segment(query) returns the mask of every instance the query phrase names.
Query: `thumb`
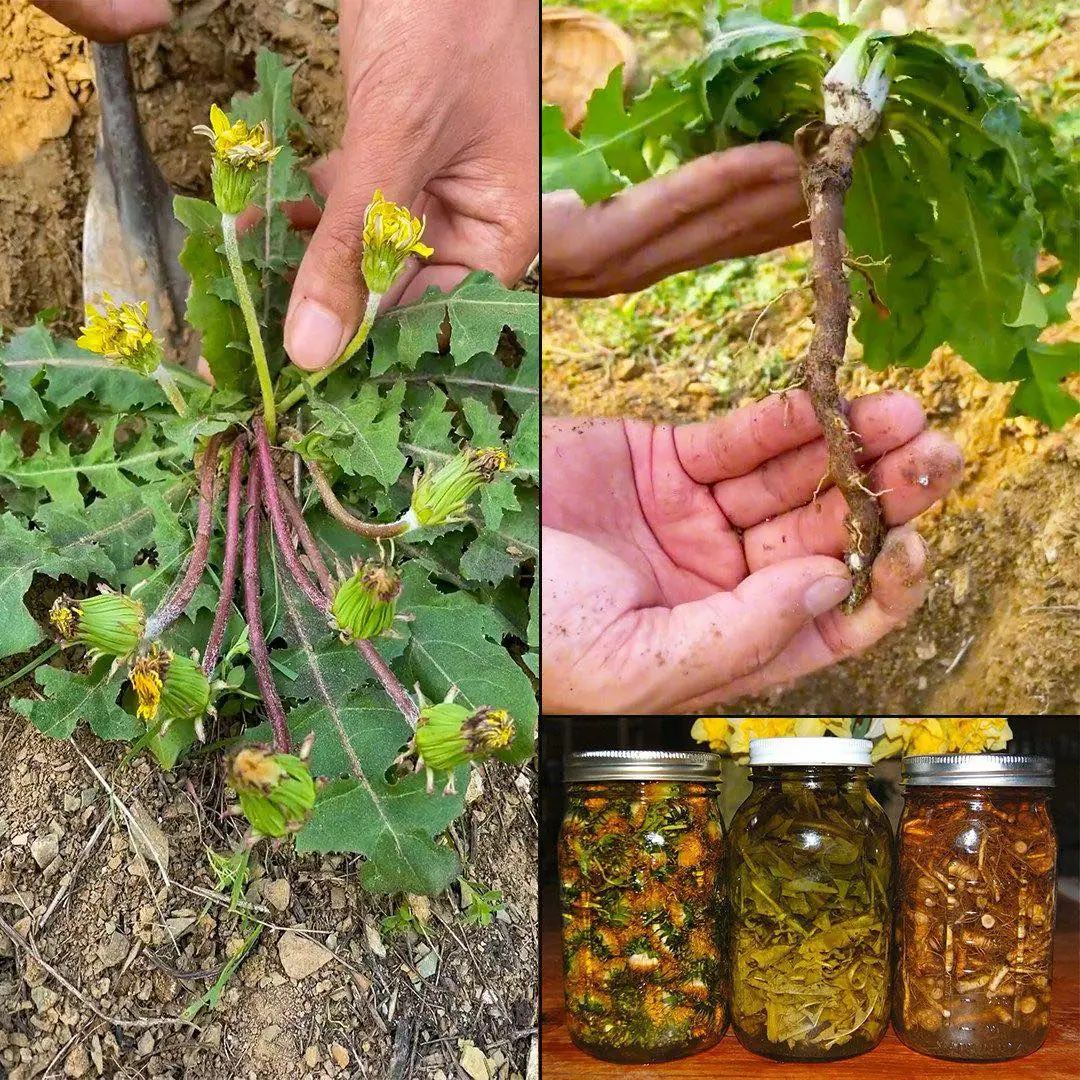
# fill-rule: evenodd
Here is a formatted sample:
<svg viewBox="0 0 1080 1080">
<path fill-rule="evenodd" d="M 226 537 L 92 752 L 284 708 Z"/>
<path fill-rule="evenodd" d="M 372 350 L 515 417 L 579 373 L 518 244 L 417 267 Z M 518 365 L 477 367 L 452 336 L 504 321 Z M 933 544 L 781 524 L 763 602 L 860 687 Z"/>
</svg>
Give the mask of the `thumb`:
<svg viewBox="0 0 1080 1080">
<path fill-rule="evenodd" d="M 825 556 L 807 556 L 777 563 L 749 575 L 734 590 L 679 605 L 671 610 L 656 667 L 667 686 L 670 705 L 680 705 L 695 699 L 716 700 L 727 684 L 754 671 L 777 655 L 806 624 L 836 607 L 851 591 L 851 575 L 841 561 Z"/>
<path fill-rule="evenodd" d="M 53 18 L 94 41 L 107 43 L 123 41 L 134 35 L 163 27 L 171 21 L 172 9 L 169 0 L 34 0 L 35 5 Z"/>
<path fill-rule="evenodd" d="M 406 159 L 391 132 L 381 137 L 373 121 L 365 133 L 363 158 L 359 155 L 357 141 L 347 129 L 338 176 L 297 273 L 284 328 L 284 346 L 294 364 L 309 371 L 324 368 L 340 355 L 358 327 L 367 296 L 361 270 L 362 241 L 365 211 L 376 188 L 380 188 L 387 199 L 410 207 L 424 183 L 418 161 Z"/>
</svg>

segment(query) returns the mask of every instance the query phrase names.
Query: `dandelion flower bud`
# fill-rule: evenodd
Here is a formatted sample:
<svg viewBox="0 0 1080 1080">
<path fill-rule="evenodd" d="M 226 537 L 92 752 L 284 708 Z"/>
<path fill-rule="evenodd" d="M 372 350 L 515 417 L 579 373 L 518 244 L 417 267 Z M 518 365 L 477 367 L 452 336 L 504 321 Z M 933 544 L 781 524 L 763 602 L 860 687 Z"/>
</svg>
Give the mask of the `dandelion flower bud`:
<svg viewBox="0 0 1080 1080">
<path fill-rule="evenodd" d="M 90 303 L 85 304 L 85 322 L 76 343 L 79 347 L 110 359 L 115 365 L 155 379 L 178 413 L 184 415 L 186 406 L 183 397 L 171 375 L 164 366 L 162 346 L 149 327 L 149 304 L 145 301 L 135 304 L 124 302 L 116 304 L 110 294 L 104 293 L 102 297 L 103 305 L 101 309 Z"/>
<path fill-rule="evenodd" d="M 303 827 L 309 818 L 316 800 L 316 787 L 305 759 L 291 754 L 275 753 L 260 747 L 247 747 L 239 751 L 232 760 L 229 771 L 229 784 L 237 794 L 242 812 L 258 835 L 274 838 L 280 838 Z"/>
<path fill-rule="evenodd" d="M 376 189 L 371 203 L 366 207 L 363 234 L 362 272 L 369 291 L 381 295 L 386 293 L 396 281 L 405 265 L 408 256 L 413 254 L 426 258 L 433 254 L 433 249 L 421 243 L 426 221 L 413 216 L 407 208 L 385 200 L 380 190 Z"/>
<path fill-rule="evenodd" d="M 73 600 L 65 596 L 58 597 L 51 608 L 49 617 L 52 625 L 64 642 L 83 644 L 90 650 L 92 657 L 108 656 L 124 659 L 137 648 L 145 626 L 145 618 L 142 604 L 129 596 L 110 591 L 80 600 Z"/>
<path fill-rule="evenodd" d="M 338 629 L 349 640 L 362 640 L 377 637 L 390 628 L 394 619 L 397 600 L 402 591 L 401 577 L 393 567 L 373 560 L 359 565 L 353 575 L 338 587 L 332 606 L 332 613 Z"/>
<path fill-rule="evenodd" d="M 466 448 L 451 460 L 433 470 L 426 470 L 414 489 L 410 509 L 405 519 L 411 527 L 434 526 L 465 520 L 465 508 L 469 498 L 479 489 L 511 465 L 508 454 L 501 448 L 474 449 Z"/>
<path fill-rule="evenodd" d="M 418 763 L 428 771 L 428 790 L 433 791 L 433 772 L 451 773 L 446 791 L 454 792 L 453 770 L 466 762 L 482 760 L 509 746 L 515 735 L 514 724 L 507 711 L 484 706 L 474 710 L 448 701 L 425 707 L 420 713 L 414 737 L 414 744 Z"/>
<path fill-rule="evenodd" d="M 221 108 L 214 104 L 210 111 L 210 126 L 198 125 L 192 130 L 210 139 L 213 150 L 212 184 L 215 203 L 222 214 L 238 215 L 246 208 L 251 196 L 258 169 L 273 160 L 282 148 L 273 146 L 270 131 L 265 120 L 250 128 L 242 118 L 233 122 Z"/>
<path fill-rule="evenodd" d="M 148 724 L 154 722 L 160 714 L 163 722 L 201 717 L 210 703 L 210 685 L 200 666 L 191 658 L 173 653 L 153 644 L 148 651 L 134 660 L 130 667 L 129 678 L 137 699 L 137 716 Z"/>
</svg>

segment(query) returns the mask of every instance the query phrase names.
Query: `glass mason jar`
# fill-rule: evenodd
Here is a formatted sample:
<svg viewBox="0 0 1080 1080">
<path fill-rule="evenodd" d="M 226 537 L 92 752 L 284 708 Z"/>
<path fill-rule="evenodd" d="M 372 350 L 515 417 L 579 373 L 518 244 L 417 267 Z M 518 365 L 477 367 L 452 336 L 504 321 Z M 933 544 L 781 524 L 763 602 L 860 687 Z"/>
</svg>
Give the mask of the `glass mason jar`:
<svg viewBox="0 0 1080 1080">
<path fill-rule="evenodd" d="M 1048 1031 L 1056 880 L 1056 837 L 1048 806 L 1054 763 L 1048 758 L 1000 754 L 942 755 L 915 756 L 904 760 L 905 805 L 899 828 L 897 946 L 893 1025 L 898 1037 L 910 1048 L 932 1056 L 961 1061 L 1001 1061 L 1038 1050 Z"/>
<path fill-rule="evenodd" d="M 869 791 L 871 742 L 864 740 L 823 737 L 788 737 L 753 740 L 750 745 L 752 792 L 733 817 L 729 833 L 730 946 L 732 969 L 731 1020 L 740 1043 L 757 1054 L 783 1061 L 825 1061 L 858 1055 L 876 1046 L 888 1026 L 890 989 L 892 835 L 887 816 Z"/>
<path fill-rule="evenodd" d="M 570 755 L 566 762 L 567 804 L 559 840 L 559 870 L 563 926 L 564 980 L 569 1034 L 574 1044 L 591 1055 L 611 1061 L 645 1063 L 670 1060 L 707 1049 L 721 1039 L 727 1023 L 727 975 L 723 948 L 724 835 L 718 800 L 720 760 L 715 754 L 632 751 L 597 751 Z"/>
</svg>

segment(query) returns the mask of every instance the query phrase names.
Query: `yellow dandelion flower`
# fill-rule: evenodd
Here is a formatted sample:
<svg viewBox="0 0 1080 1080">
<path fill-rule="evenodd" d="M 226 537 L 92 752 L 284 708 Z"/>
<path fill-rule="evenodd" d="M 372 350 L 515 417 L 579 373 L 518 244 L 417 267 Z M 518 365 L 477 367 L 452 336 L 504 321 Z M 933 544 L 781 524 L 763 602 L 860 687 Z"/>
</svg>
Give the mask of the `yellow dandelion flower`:
<svg viewBox="0 0 1080 1080">
<path fill-rule="evenodd" d="M 978 753 L 1004 749 L 1013 734 L 1006 718 L 998 717 L 962 717 L 958 718 L 890 718 L 883 721 L 884 733 L 874 746 L 873 760 L 880 760 L 887 757 L 942 753 Z"/>
<path fill-rule="evenodd" d="M 822 736 L 828 732 L 841 737 L 851 737 L 852 718 L 789 717 L 724 718 L 720 717 L 703 717 L 695 721 L 690 734 L 698 742 L 707 743 L 714 752 L 730 755 L 743 762 L 748 761 L 750 740 L 760 738 L 795 736 Z"/>
<path fill-rule="evenodd" d="M 250 200 L 254 186 L 256 170 L 273 160 L 283 147 L 273 145 L 271 132 L 265 120 L 250 128 L 243 118 L 232 121 L 216 103 L 210 109 L 210 125 L 197 125 L 193 131 L 210 139 L 213 151 L 212 182 L 215 204 L 222 214 L 234 217 L 242 212 Z"/>
<path fill-rule="evenodd" d="M 149 724 L 156 719 L 161 702 L 163 687 L 163 676 L 169 664 L 170 654 L 162 651 L 155 645 L 145 654 L 137 658 L 131 665 L 129 677 L 138 702 L 137 711 L 138 718 Z"/>
<path fill-rule="evenodd" d="M 425 220 L 412 215 L 408 209 L 385 199 L 380 190 L 376 188 L 371 202 L 366 209 L 363 234 L 362 272 L 369 291 L 380 296 L 389 290 L 401 272 L 409 255 L 429 258 L 434 250 L 421 242 L 426 224 Z"/>
<path fill-rule="evenodd" d="M 144 301 L 136 305 L 126 302 L 116 304 L 110 294 L 106 293 L 102 297 L 102 309 L 89 302 L 85 306 L 86 321 L 76 342 L 80 347 L 108 358 L 120 365 L 145 375 L 152 374 L 161 361 L 161 347 L 148 325 L 149 305 Z"/>
</svg>

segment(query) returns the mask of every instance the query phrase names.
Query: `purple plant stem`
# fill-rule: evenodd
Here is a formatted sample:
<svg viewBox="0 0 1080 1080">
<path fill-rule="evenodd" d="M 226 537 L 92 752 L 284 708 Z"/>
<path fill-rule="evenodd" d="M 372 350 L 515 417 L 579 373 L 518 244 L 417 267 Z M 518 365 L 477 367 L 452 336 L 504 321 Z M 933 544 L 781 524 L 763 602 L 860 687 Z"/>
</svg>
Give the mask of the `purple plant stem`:
<svg viewBox="0 0 1080 1080">
<path fill-rule="evenodd" d="M 272 676 L 270 661 L 261 616 L 261 586 L 259 570 L 260 494 L 260 470 L 253 465 L 249 470 L 248 483 L 248 505 L 245 519 L 243 545 L 243 574 L 245 611 L 247 619 L 252 658 L 256 676 L 273 734 L 274 749 L 280 753 L 290 753 L 291 739 L 286 716 Z"/>
<path fill-rule="evenodd" d="M 205 675 L 210 678 L 217 665 L 231 612 L 239 564 L 240 536 L 240 508 L 243 491 L 243 468 L 247 459 L 245 434 L 241 433 L 233 444 L 229 476 L 225 532 L 225 551 L 221 590 L 212 627 L 203 657 L 202 667 Z"/>
<path fill-rule="evenodd" d="M 220 434 L 214 434 L 208 441 L 200 468 L 200 499 L 195 543 L 183 573 L 172 592 L 146 621 L 144 639 L 149 642 L 158 639 L 181 615 L 193 596 L 205 573 L 212 531 L 213 512 L 217 491 L 217 469 L 221 438 Z"/>
<path fill-rule="evenodd" d="M 334 593 L 334 584 L 324 559 L 296 501 L 285 486 L 278 483 L 280 501 L 290 524 L 295 531 L 302 547 L 325 594 L 331 598 Z M 414 728 L 420 712 L 415 702 L 369 640 L 361 640 L 353 643 L 358 652 L 364 657 L 395 706 Z"/>
<path fill-rule="evenodd" d="M 277 545 L 293 580 L 317 610 L 329 618 L 331 604 L 326 594 L 316 586 L 301 563 L 294 547 L 294 541 L 282 507 L 278 477 L 274 470 L 266 429 L 260 420 L 255 422 L 255 447 L 261 478 L 263 500 L 277 540 Z"/>
<path fill-rule="evenodd" d="M 335 495 L 330 481 L 316 462 L 304 460 L 304 462 L 319 492 L 326 509 L 331 516 L 349 530 L 368 538 L 390 538 L 398 536 L 408 531 L 409 525 L 401 522 L 381 523 L 367 522 L 352 513 L 342 505 Z"/>
</svg>

